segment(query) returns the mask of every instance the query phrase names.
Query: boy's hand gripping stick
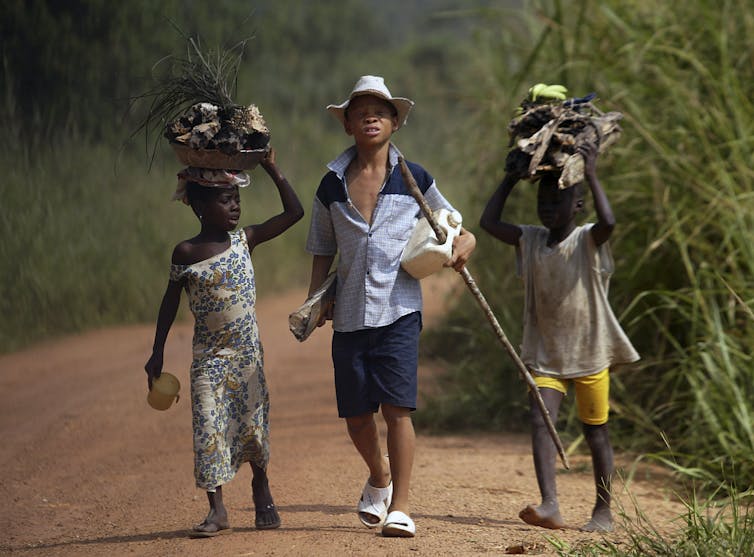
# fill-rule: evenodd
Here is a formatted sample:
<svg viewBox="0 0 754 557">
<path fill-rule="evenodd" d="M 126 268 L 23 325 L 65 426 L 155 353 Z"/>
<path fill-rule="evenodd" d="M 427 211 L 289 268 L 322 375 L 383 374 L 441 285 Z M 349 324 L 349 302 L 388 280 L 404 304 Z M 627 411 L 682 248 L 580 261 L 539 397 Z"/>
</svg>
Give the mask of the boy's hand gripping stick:
<svg viewBox="0 0 754 557">
<path fill-rule="evenodd" d="M 497 336 L 516 365 L 521 375 L 526 382 L 534 396 L 538 407 L 541 412 L 551 437 L 556 446 L 565 468 L 570 469 L 569 462 L 561 441 L 542 398 L 538 387 L 529 371 L 518 355 L 506 336 L 485 298 L 479 289 L 469 271 L 464 267 L 460 272 L 462 278 L 484 312 L 488 321 L 492 326 Z M 399 162 L 402 175 L 412 195 L 416 200 L 440 243 L 444 243 L 446 239 L 445 231 L 439 226 L 431 210 L 403 158 L 399 156 Z"/>
</svg>

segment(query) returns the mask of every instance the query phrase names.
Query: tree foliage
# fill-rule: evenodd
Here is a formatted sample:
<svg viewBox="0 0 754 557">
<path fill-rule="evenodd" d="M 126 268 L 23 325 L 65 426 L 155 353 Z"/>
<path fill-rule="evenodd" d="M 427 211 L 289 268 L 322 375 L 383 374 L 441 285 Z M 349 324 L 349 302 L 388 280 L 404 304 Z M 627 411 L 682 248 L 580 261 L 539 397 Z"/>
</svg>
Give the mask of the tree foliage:
<svg viewBox="0 0 754 557">
<path fill-rule="evenodd" d="M 69 124 L 102 137 L 115 137 L 122 133 L 118 119 L 124 112 L 129 96 L 148 87 L 153 66 L 159 59 L 185 47 L 185 36 L 199 36 L 213 44 L 242 34 L 251 16 L 248 5 L 242 2 L 194 2 L 187 0 L 108 2 L 101 0 L 75 0 L 64 2 L 49 0 L 10 0 L 0 5 L 0 31 L 4 38 L 2 52 L 8 88 L 23 115 L 35 115 L 38 122 L 47 123 L 52 134 Z"/>
<path fill-rule="evenodd" d="M 151 321 L 159 302 L 172 245 L 195 232 L 191 214 L 169 202 L 179 164 L 156 128 L 158 154 L 150 167 L 152 148 L 141 133 L 128 140 L 149 109 L 149 99 L 133 100 L 153 87 L 157 77 L 175 69 L 175 61 L 186 56 L 189 37 L 208 49 L 223 49 L 247 41 L 233 100 L 243 104 L 257 104 L 266 119 L 281 167 L 307 206 L 328 161 L 347 145 L 348 138 L 324 106 L 344 99 L 360 74 L 383 74 L 394 93 L 414 98 L 418 102 L 406 129 L 396 139 L 404 151 L 442 177 L 449 167 L 440 146 L 462 116 L 449 109 L 460 75 L 442 68 L 463 59 L 468 26 L 462 19 L 443 17 L 450 0 L 423 0 L 408 4 L 395 0 L 322 0 L 314 3 L 295 0 L 184 0 L 109 2 L 98 0 L 10 0 L 0 3 L 0 51 L 2 55 L 0 99 L 0 162 L 6 171 L 1 185 L 0 237 L 0 290 L 19 294 L 0 299 L 0 312 L 14 317 L 0 324 L 0 351 L 51 336 L 127 321 Z M 309 261 L 302 250 L 307 227 L 303 221 L 268 247 L 254 250 L 260 291 L 305 283 Z M 279 199 L 263 172 L 254 170 L 254 186 L 243 192 L 245 218 L 261 220 L 279 209 Z"/>
</svg>

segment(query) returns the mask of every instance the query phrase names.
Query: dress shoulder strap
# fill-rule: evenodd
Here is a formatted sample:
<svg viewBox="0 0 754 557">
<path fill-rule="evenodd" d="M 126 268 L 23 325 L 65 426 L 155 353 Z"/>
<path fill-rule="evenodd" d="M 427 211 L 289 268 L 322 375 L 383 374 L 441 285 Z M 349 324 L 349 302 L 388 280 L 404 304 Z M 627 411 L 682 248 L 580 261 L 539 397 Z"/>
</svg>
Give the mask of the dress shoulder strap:
<svg viewBox="0 0 754 557">
<path fill-rule="evenodd" d="M 234 244 L 238 244 L 243 247 L 247 250 L 249 249 L 247 236 L 243 227 L 231 234 L 231 239 Z"/>
</svg>

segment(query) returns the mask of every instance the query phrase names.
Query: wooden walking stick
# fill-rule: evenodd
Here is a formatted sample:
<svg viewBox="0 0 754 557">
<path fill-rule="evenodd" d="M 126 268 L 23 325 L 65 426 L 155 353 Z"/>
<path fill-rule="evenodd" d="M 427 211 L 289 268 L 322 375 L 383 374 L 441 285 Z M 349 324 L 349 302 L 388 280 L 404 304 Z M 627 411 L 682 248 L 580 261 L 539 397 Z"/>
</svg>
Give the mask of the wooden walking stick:
<svg viewBox="0 0 754 557">
<path fill-rule="evenodd" d="M 569 462 L 561 441 L 542 398 L 538 387 L 529 371 L 518 355 L 505 334 L 482 293 L 465 265 L 459 273 L 484 312 L 487 319 L 493 328 L 497 336 L 516 365 L 522 377 L 528 385 L 546 424 L 549 433 L 557 449 L 565 468 L 570 469 Z M 438 224 L 431 210 L 403 158 L 399 156 L 399 162 L 402 175 L 412 195 L 416 200 L 440 243 L 444 244 L 447 237 L 445 232 Z"/>
</svg>

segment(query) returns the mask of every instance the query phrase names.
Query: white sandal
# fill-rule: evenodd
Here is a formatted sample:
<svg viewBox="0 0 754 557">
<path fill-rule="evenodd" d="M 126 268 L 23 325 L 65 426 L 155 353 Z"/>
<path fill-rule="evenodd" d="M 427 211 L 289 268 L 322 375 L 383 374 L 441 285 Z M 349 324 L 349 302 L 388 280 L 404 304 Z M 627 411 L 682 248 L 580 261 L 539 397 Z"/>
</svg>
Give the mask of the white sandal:
<svg viewBox="0 0 754 557">
<path fill-rule="evenodd" d="M 370 528 L 374 528 L 380 526 L 384 521 L 387 515 L 387 511 L 391 503 L 392 497 L 393 485 L 391 481 L 387 487 L 382 488 L 372 487 L 367 480 L 362 493 L 362 494 L 357 506 L 359 519 L 364 525 Z"/>
<path fill-rule="evenodd" d="M 407 515 L 401 511 L 392 511 L 387 516 L 384 524 L 382 528 L 382 535 L 386 537 L 414 537 L 416 530 L 413 520 Z"/>
</svg>

